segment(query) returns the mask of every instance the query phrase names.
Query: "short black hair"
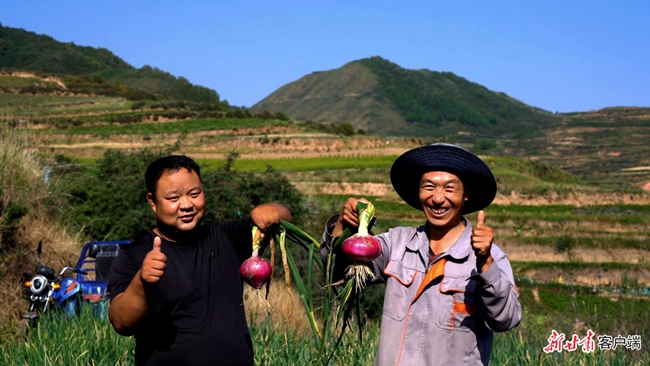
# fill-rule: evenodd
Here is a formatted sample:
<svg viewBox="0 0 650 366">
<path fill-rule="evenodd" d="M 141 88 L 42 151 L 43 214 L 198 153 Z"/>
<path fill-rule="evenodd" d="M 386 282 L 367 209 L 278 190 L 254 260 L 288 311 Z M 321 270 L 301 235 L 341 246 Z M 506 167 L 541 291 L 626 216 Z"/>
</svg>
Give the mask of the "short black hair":
<svg viewBox="0 0 650 366">
<path fill-rule="evenodd" d="M 200 168 L 198 164 L 192 159 L 183 155 L 170 155 L 158 159 L 150 164 L 146 170 L 145 177 L 147 192 L 152 194 L 155 198 L 155 194 L 157 186 L 157 182 L 165 171 L 178 171 L 183 168 L 184 168 L 191 172 L 193 171 L 197 173 L 200 181 L 202 182 L 201 177 Z"/>
</svg>

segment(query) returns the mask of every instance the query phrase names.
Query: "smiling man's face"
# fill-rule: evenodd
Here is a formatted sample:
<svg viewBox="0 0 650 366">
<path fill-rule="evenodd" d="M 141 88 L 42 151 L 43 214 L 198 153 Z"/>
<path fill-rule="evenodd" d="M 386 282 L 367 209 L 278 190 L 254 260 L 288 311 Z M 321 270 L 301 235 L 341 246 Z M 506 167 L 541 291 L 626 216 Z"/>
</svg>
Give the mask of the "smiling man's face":
<svg viewBox="0 0 650 366">
<path fill-rule="evenodd" d="M 152 208 L 156 215 L 160 232 L 167 240 L 178 241 L 177 235 L 181 235 L 194 229 L 201 221 L 205 215 L 206 210 L 205 197 L 201 181 L 196 172 L 181 167 L 179 171 L 165 170 L 156 185 L 155 197 L 150 193 L 147 198 Z"/>
<path fill-rule="evenodd" d="M 468 198 L 462 182 L 459 177 L 451 173 L 442 171 L 433 171 L 422 174 L 419 190 L 419 199 L 430 227 L 435 230 L 455 228 L 461 221 L 463 205 Z"/>
</svg>

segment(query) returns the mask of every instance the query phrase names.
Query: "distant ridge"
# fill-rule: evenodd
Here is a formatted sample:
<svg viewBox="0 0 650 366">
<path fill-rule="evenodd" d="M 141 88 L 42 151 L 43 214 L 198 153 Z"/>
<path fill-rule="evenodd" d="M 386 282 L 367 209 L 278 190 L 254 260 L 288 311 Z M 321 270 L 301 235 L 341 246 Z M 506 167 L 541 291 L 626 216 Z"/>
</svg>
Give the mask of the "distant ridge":
<svg viewBox="0 0 650 366">
<path fill-rule="evenodd" d="M 176 77 L 166 72 L 150 66 L 145 66 L 139 69 L 133 67 L 107 49 L 79 46 L 72 43 L 62 43 L 46 35 L 41 35 L 21 29 L 7 27 L 0 25 L 0 69 L 28 71 L 46 74 L 84 76 L 90 79 L 99 77 L 107 82 L 139 89 L 149 93 L 168 97 L 172 99 L 211 103 L 220 102 L 219 93 L 211 89 L 191 84 L 188 80 L 182 77 Z"/>
<path fill-rule="evenodd" d="M 256 113 L 266 110 L 273 112 L 282 112 L 291 118 L 336 123 L 346 121 L 368 132 L 391 135 L 448 135 L 470 130 L 481 135 L 495 137 L 512 136 L 526 130 L 538 128 L 557 120 L 557 116 L 541 109 L 529 106 L 503 93 L 493 92 L 478 84 L 469 81 L 450 72 L 436 72 L 428 70 L 408 70 L 380 57 L 376 56 L 351 62 L 337 69 L 309 74 L 294 82 L 285 85 L 251 107 L 251 112 Z"/>
</svg>

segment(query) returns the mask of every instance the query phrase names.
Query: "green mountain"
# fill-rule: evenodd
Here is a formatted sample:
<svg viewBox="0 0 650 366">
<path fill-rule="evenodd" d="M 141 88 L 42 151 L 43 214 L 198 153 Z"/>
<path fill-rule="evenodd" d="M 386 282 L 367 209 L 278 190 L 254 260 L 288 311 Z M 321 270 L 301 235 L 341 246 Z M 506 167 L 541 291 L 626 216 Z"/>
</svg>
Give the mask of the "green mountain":
<svg viewBox="0 0 650 366">
<path fill-rule="evenodd" d="M 145 92 L 140 99 L 150 94 L 172 99 L 209 103 L 219 102 L 219 94 L 211 89 L 191 84 L 188 80 L 182 77 L 177 77 L 153 67 L 147 66 L 138 69 L 130 65 L 107 49 L 79 46 L 72 43 L 62 43 L 46 35 L 41 35 L 21 29 L 5 27 L 0 24 L 0 69 L 27 71 L 43 74 L 55 75 L 61 77 L 68 76 L 68 83 L 84 84 L 86 88 L 92 87 L 92 92 L 109 93 L 113 88 L 101 84 L 108 84 L 113 87 L 125 87 Z"/>
<path fill-rule="evenodd" d="M 280 88 L 250 108 L 253 113 L 264 111 L 281 112 L 293 119 L 339 123 L 345 121 L 369 132 L 390 135 L 421 135 L 442 136 L 463 135 L 496 138 L 513 137 L 517 134 L 546 125 L 558 119 L 554 114 L 525 104 L 503 93 L 493 92 L 478 84 L 469 81 L 450 72 L 436 72 L 428 70 L 408 70 L 380 57 L 373 57 L 351 62 L 338 69 L 313 73 Z"/>
</svg>

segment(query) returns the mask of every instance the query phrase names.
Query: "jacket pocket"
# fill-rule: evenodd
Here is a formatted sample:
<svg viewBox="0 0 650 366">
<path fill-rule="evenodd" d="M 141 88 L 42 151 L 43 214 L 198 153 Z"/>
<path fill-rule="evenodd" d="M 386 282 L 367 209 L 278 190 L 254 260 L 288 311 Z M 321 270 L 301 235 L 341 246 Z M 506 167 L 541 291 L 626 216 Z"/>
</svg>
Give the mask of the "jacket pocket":
<svg viewBox="0 0 650 366">
<path fill-rule="evenodd" d="M 383 315 L 387 316 L 396 321 L 402 321 L 405 319 L 409 305 L 417 289 L 411 285 L 418 273 L 417 269 L 407 268 L 402 263 L 395 261 L 390 261 L 383 272 L 389 277 L 386 287 L 385 299 L 382 311 Z"/>
<path fill-rule="evenodd" d="M 439 286 L 440 298 L 437 309 L 436 316 L 436 325 L 440 328 L 452 331 L 457 331 L 468 332 L 474 329 L 478 310 L 478 281 L 464 277 L 444 277 Z"/>
</svg>

